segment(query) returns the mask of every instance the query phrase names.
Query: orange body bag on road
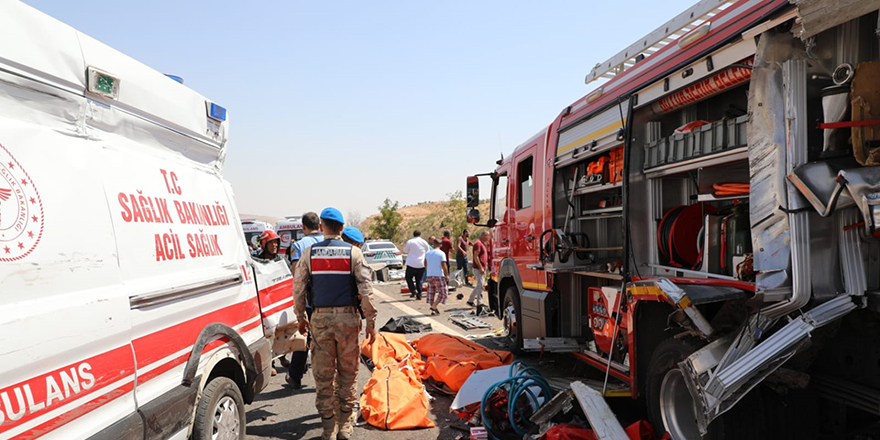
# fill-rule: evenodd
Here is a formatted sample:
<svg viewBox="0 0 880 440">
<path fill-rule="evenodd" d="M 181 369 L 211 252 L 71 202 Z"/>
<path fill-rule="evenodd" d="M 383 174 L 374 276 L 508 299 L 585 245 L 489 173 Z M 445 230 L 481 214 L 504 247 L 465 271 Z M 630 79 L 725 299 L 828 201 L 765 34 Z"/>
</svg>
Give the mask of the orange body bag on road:
<svg viewBox="0 0 880 440">
<path fill-rule="evenodd" d="M 452 391 L 457 392 L 474 371 L 510 364 L 513 360 L 513 355 L 509 352 L 492 350 L 461 337 L 444 334 L 428 334 L 413 342 L 420 354 L 427 357 L 427 367 L 422 375 L 422 379 L 431 378 L 438 382 L 446 384 Z"/>
<path fill-rule="evenodd" d="M 436 425 L 428 418 L 429 404 L 420 376 L 426 365 L 420 356 L 406 340 L 404 335 L 380 332 L 371 345 L 365 339 L 361 344 L 361 353 L 372 359 L 375 366 L 371 377 L 365 386 L 359 402 L 364 420 L 371 425 L 384 430 L 400 430 L 416 428 L 430 428 Z"/>
</svg>

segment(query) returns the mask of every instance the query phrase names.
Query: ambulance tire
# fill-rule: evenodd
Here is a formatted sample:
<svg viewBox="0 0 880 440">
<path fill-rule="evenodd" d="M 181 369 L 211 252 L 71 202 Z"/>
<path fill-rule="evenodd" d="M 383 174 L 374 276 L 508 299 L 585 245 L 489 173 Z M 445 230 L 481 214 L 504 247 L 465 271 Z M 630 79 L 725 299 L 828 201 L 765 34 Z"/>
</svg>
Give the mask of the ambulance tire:
<svg viewBox="0 0 880 440">
<path fill-rule="evenodd" d="M 648 364 L 645 392 L 649 419 L 659 438 L 666 432 L 661 409 L 662 403 L 661 388 L 665 378 L 670 371 L 679 369 L 678 364 L 702 346 L 702 342 L 694 338 L 673 338 L 665 339 L 657 346 Z M 758 391 L 753 390 L 731 409 L 711 422 L 707 433 L 701 440 L 765 439 L 764 408 Z M 674 404 L 667 404 L 666 411 L 670 414 L 670 408 L 680 409 L 691 408 L 689 391 L 681 390 L 685 394 L 676 399 Z"/>
<path fill-rule="evenodd" d="M 245 406 L 241 392 L 236 382 L 226 377 L 218 376 L 211 380 L 204 389 L 196 410 L 196 414 L 193 427 L 192 440 L 210 440 L 216 436 L 220 438 L 230 438 L 230 433 L 239 439 L 245 440 L 246 417 Z M 227 435 L 216 435 L 219 433 Z"/>
<path fill-rule="evenodd" d="M 508 348 L 512 353 L 517 354 L 521 352 L 523 346 L 522 321 L 522 313 L 519 295 L 516 288 L 512 286 L 507 288 L 501 309 L 501 315 L 503 323 L 507 332 L 506 340 Z M 509 322 L 508 315 L 508 308 L 513 308 L 513 314 L 514 322 Z"/>
</svg>

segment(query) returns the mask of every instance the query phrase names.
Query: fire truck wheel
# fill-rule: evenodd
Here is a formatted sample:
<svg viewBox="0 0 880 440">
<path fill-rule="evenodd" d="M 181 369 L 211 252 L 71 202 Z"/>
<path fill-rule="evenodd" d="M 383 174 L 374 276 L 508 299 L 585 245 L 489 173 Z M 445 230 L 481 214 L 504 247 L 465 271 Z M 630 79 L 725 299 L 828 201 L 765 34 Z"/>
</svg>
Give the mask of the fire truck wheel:
<svg viewBox="0 0 880 440">
<path fill-rule="evenodd" d="M 212 379 L 204 389 L 198 404 L 193 429 L 192 439 L 197 440 L 222 439 L 244 439 L 246 422 L 244 402 L 238 385 L 229 378 L 220 376 Z"/>
<path fill-rule="evenodd" d="M 702 345 L 701 341 L 691 338 L 669 338 L 660 343 L 656 348 L 648 364 L 646 380 L 646 401 L 649 419 L 659 436 L 668 431 L 673 439 L 699 439 L 700 435 L 693 415 L 694 403 L 678 365 L 682 361 L 695 351 Z M 763 438 L 763 405 L 754 392 L 747 395 L 729 411 L 715 419 L 709 426 L 709 431 L 703 440 Z"/>
<path fill-rule="evenodd" d="M 501 313 L 508 347 L 512 353 L 519 353 L 523 346 L 523 338 L 521 326 L 522 318 L 522 313 L 518 293 L 515 287 L 509 287 L 505 292 Z"/>
</svg>

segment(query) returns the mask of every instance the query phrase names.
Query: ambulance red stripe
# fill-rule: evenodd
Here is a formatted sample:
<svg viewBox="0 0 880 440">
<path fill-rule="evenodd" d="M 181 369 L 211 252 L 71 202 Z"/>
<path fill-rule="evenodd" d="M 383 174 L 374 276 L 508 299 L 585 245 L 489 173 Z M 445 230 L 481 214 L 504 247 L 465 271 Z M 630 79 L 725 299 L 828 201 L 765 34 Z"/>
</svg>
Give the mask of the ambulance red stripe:
<svg viewBox="0 0 880 440">
<path fill-rule="evenodd" d="M 269 309 L 262 312 L 263 318 L 267 318 L 280 312 L 291 308 L 291 313 L 294 304 L 292 298 L 288 299 L 290 300 L 285 300 Z"/>
<path fill-rule="evenodd" d="M 292 278 L 259 291 L 260 301 L 261 308 L 269 307 L 288 298 L 292 299 L 293 295 L 293 280 Z M 272 314 L 263 309 L 263 317 Z"/>
<path fill-rule="evenodd" d="M 12 438 L 14 440 L 29 440 L 38 438 L 56 429 L 61 426 L 86 414 L 100 407 L 109 402 L 125 395 L 133 391 L 134 381 L 131 381 L 106 393 L 100 397 L 87 403 L 78 406 L 69 411 L 64 413 L 58 417 L 54 418 Z"/>
<path fill-rule="evenodd" d="M 228 306 L 218 310 L 138 338 L 132 341 L 137 358 L 137 368 L 141 369 L 183 349 L 192 345 L 204 327 L 213 323 L 222 323 L 232 327 L 259 315 L 259 307 L 255 297 L 246 301 Z"/>
<path fill-rule="evenodd" d="M 41 402 L 46 402 L 47 394 L 46 378 L 52 376 L 63 394 L 65 390 L 61 376 L 64 371 L 68 377 L 72 376 L 70 369 L 78 369 L 84 364 L 83 371 L 94 376 L 87 391 L 81 385 L 81 391 L 60 401 L 53 399 L 51 406 L 27 413 L 13 423 L 8 416 L 0 426 L 0 434 L 29 421 L 71 400 L 86 397 L 109 385 L 135 373 L 130 346 L 125 345 L 13 385 L 0 390 L 0 397 L 5 391 L 13 403 L 12 408 L 18 412 L 15 388 L 19 388 L 24 402 L 28 402 L 24 388 L 27 384 L 36 407 Z M 258 307 L 256 297 L 215 311 L 139 338 L 131 343 L 142 348 L 143 352 L 137 352 L 140 371 L 166 357 L 193 345 L 202 329 L 210 323 L 221 322 L 233 328 L 257 316 Z M 106 403 L 133 391 L 134 378 L 129 382 L 108 391 L 96 399 L 65 412 L 13 438 L 29 439 L 43 435 L 102 406 Z M 137 376 L 138 384 L 142 384 L 186 362 L 191 354 L 187 352 Z M 202 353 L 208 352 L 228 342 L 224 337 L 207 344 Z M 236 331 L 242 335 L 262 324 L 258 318 Z M 3 405 L 4 414 L 9 410 Z"/>
<path fill-rule="evenodd" d="M 36 418 L 43 414 L 71 401 L 92 395 L 108 385 L 133 375 L 135 371 L 130 346 L 124 345 L 20 382 L 0 390 L 4 420 L 0 427 L 0 433 L 6 432 L 13 428 Z M 88 403 L 50 420 L 56 425 L 69 421 L 98 407 L 105 402 L 120 396 L 131 389 L 131 384 L 110 391 L 96 401 L 101 404 Z M 10 419 L 12 414 L 18 414 L 22 411 L 26 412 L 15 420 Z"/>
<path fill-rule="evenodd" d="M 187 362 L 191 353 L 188 352 L 169 360 L 156 367 L 137 376 L 138 384 L 141 385 Z M 203 354 L 207 353 L 216 348 L 229 342 L 229 338 L 221 337 L 206 345 L 202 352 Z M 257 327 L 261 324 L 259 320 L 255 321 L 239 329 L 238 333 L 243 334 Z"/>
</svg>

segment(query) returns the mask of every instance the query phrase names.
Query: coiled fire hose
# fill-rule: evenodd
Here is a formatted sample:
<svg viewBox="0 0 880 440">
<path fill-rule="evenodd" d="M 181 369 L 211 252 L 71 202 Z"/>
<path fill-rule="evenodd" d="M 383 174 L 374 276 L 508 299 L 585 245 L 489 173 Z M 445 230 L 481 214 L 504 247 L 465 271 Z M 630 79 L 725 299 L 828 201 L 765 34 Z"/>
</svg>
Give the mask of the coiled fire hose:
<svg viewBox="0 0 880 440">
<path fill-rule="evenodd" d="M 499 400 L 495 394 L 507 392 L 506 415 L 513 430 L 520 438 L 527 434 L 528 430 L 533 424 L 527 419 L 552 397 L 552 391 L 548 383 L 536 369 L 527 366 L 520 361 L 514 361 L 510 367 L 510 377 L 493 385 L 486 390 L 481 401 L 480 410 L 480 415 L 487 432 L 493 439 L 500 440 L 502 435 L 497 426 L 493 427 L 494 422 L 489 415 L 493 402 L 503 402 L 503 398 Z M 543 400 L 538 399 L 539 394 L 543 394 Z M 535 393 L 534 387 L 539 389 L 539 393 Z M 525 414 L 525 410 L 531 410 L 529 414 Z"/>
<path fill-rule="evenodd" d="M 748 194 L 750 190 L 750 183 L 737 183 L 729 182 L 727 183 L 721 183 L 713 184 L 713 188 L 716 196 L 727 196 Z"/>
</svg>

